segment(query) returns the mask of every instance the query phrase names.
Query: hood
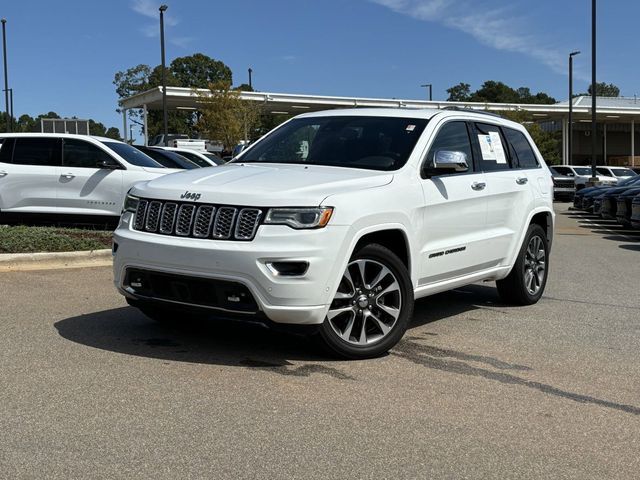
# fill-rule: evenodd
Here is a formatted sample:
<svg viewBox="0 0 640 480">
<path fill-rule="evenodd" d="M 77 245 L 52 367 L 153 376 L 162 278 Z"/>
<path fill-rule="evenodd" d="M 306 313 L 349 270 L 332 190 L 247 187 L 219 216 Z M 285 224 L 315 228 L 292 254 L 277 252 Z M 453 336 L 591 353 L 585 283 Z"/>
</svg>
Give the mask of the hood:
<svg viewBox="0 0 640 480">
<path fill-rule="evenodd" d="M 252 206 L 318 206 L 327 196 L 344 192 L 378 187 L 390 183 L 393 178 L 393 173 L 369 170 L 310 165 L 264 164 L 248 164 L 234 163 L 210 169 L 196 169 L 169 176 L 164 176 L 136 186 L 134 194 L 151 198 L 180 200 L 182 195 L 189 193 L 197 196 L 199 202 L 207 203 Z"/>
<path fill-rule="evenodd" d="M 161 167 L 157 168 L 151 167 L 141 167 L 145 172 L 161 174 L 162 175 L 166 175 L 166 174 L 182 172 L 184 170 L 182 169 L 169 168 Z"/>
</svg>

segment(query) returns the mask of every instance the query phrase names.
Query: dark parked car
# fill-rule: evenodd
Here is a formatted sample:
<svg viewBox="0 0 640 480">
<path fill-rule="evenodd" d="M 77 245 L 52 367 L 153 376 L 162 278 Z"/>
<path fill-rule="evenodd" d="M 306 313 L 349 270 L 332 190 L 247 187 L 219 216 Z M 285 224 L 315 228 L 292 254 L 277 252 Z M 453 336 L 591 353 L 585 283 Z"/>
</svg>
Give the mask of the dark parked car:
<svg viewBox="0 0 640 480">
<path fill-rule="evenodd" d="M 631 210 L 630 223 L 633 228 L 640 229 L 640 195 L 636 195 L 633 200 L 631 206 Z"/>
<path fill-rule="evenodd" d="M 627 227 L 631 225 L 631 220 L 630 220 L 632 208 L 632 202 L 635 197 L 640 194 L 640 187 L 634 187 L 629 189 L 623 193 L 617 196 L 616 220 L 621 224 Z"/>
<path fill-rule="evenodd" d="M 199 166 L 190 160 L 176 153 L 158 148 L 149 147 L 134 145 L 134 147 L 141 151 L 162 165 L 167 168 L 190 169 L 200 168 Z"/>
<path fill-rule="evenodd" d="M 552 179 L 554 187 L 554 200 L 567 201 L 573 201 L 574 196 L 576 189 L 575 178 L 558 173 L 553 167 L 549 167 L 552 174 Z"/>
<path fill-rule="evenodd" d="M 640 177 L 635 176 L 630 179 L 631 181 L 625 185 L 616 187 L 608 188 L 605 192 L 594 199 L 594 214 L 600 214 L 605 219 L 616 219 L 617 201 L 617 196 L 624 193 L 635 186 L 640 185 Z M 600 204 L 599 209 L 596 205 L 600 199 Z"/>
<path fill-rule="evenodd" d="M 613 189 L 618 189 L 623 188 L 617 192 L 623 191 L 625 187 L 631 186 L 637 183 L 640 185 L 640 176 L 634 176 L 634 177 L 623 180 L 616 186 L 611 186 L 607 187 L 601 186 L 591 187 L 585 188 L 576 193 L 574 200 L 574 207 L 580 209 L 588 211 L 593 211 L 594 207 L 594 201 L 597 205 L 598 211 L 594 213 L 600 213 L 599 209 L 601 206 L 601 202 L 604 197 L 601 198 L 596 202 L 596 199 Z"/>
</svg>

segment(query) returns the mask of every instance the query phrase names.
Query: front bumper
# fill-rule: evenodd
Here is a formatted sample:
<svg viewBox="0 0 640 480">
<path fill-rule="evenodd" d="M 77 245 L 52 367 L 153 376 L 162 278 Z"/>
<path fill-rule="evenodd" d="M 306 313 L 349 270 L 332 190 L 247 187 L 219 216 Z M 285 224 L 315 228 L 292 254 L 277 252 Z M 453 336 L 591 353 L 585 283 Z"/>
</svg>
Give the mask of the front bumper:
<svg viewBox="0 0 640 480">
<path fill-rule="evenodd" d="M 261 225 L 253 241 L 247 242 L 177 237 L 137 231 L 130 228 L 131 213 L 124 213 L 114 236 L 114 242 L 117 247 L 114 254 L 114 283 L 119 292 L 133 300 L 169 305 L 174 307 L 191 306 L 210 309 L 212 313 L 232 313 L 247 316 L 247 321 L 257 314 L 264 315 L 272 322 L 294 324 L 319 324 L 323 322 L 341 274 L 339 260 L 346 252 L 347 226 L 330 226 L 315 230 L 294 230 L 286 226 Z M 144 292 L 137 291 L 128 284 L 127 273 L 131 269 L 190 279 L 216 280 L 242 285 L 248 290 L 257 307 L 257 313 L 243 309 L 235 310 L 231 304 L 205 304 L 200 300 L 194 300 L 188 295 L 184 298 L 160 297 Z M 271 271 L 267 262 L 305 261 L 310 265 L 304 275 L 293 277 L 282 276 Z"/>
</svg>

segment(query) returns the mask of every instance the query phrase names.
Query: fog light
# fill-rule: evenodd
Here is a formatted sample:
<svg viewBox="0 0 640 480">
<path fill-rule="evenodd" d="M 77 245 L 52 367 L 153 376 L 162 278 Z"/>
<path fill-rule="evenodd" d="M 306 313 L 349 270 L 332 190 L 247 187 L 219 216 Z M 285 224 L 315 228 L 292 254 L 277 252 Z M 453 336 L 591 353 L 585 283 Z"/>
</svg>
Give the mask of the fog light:
<svg viewBox="0 0 640 480">
<path fill-rule="evenodd" d="M 305 261 L 292 261 L 288 262 L 270 262 L 266 263 L 267 268 L 276 276 L 286 276 L 291 277 L 304 275 L 307 271 L 309 266 L 309 263 Z"/>
</svg>

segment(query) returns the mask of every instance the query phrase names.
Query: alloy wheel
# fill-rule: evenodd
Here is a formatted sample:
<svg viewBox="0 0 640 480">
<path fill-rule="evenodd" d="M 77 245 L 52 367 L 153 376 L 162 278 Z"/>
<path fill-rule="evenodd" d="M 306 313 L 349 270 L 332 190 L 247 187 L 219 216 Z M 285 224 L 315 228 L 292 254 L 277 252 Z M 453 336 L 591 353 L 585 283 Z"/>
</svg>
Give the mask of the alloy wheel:
<svg viewBox="0 0 640 480">
<path fill-rule="evenodd" d="M 530 295 L 536 295 L 542 287 L 545 278 L 546 264 L 546 251 L 543 239 L 536 234 L 530 240 L 525 254 L 524 267 L 524 282 L 527 290 Z"/>
<path fill-rule="evenodd" d="M 363 346 L 379 342 L 391 332 L 400 315 L 403 300 L 399 282 L 395 275 L 388 267 L 377 261 L 369 259 L 358 259 L 349 263 L 344 273 L 327 315 L 328 320 L 333 331 L 343 340 L 351 344 Z"/>
</svg>

